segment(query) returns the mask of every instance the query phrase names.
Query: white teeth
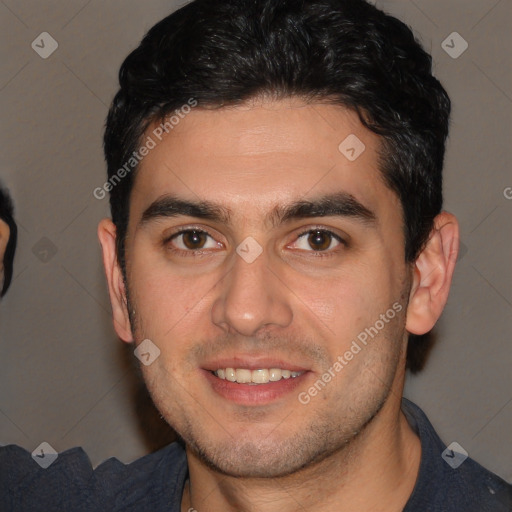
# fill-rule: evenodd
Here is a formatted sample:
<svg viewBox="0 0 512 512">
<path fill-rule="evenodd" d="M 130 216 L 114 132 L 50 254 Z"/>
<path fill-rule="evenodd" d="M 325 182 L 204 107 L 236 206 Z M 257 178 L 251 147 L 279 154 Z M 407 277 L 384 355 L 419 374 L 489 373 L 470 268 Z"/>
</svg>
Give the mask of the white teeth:
<svg viewBox="0 0 512 512">
<path fill-rule="evenodd" d="M 218 378 L 232 382 L 256 384 L 265 384 L 269 382 L 275 382 L 284 379 L 295 378 L 305 373 L 300 371 L 299 372 L 276 368 L 266 369 L 261 369 L 253 370 L 240 368 L 236 369 L 232 368 L 226 368 L 224 369 L 218 369 L 217 371 L 213 372 Z"/>
<path fill-rule="evenodd" d="M 269 374 L 269 370 L 265 369 L 258 369 L 260 370 L 256 370 L 252 371 L 251 380 L 254 383 L 260 383 L 258 384 L 270 382 L 269 381 L 270 379 Z"/>
<path fill-rule="evenodd" d="M 239 383 L 250 383 L 252 380 L 252 374 L 251 370 L 245 369 L 236 369 L 235 371 L 236 377 L 236 381 Z"/>
<path fill-rule="evenodd" d="M 275 369 L 270 369 L 270 373 L 269 378 L 270 381 L 277 381 L 281 380 L 282 376 L 282 371 L 279 369 L 277 369 L 273 368 Z"/>
</svg>

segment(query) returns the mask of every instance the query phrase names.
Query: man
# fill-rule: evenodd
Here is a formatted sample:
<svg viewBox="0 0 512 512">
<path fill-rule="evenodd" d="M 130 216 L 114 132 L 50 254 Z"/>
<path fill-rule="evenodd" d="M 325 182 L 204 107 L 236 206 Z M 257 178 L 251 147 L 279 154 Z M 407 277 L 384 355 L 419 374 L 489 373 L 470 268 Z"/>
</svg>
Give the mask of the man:
<svg viewBox="0 0 512 512">
<path fill-rule="evenodd" d="M 409 334 L 422 335 L 432 330 L 446 303 L 458 250 L 458 221 L 442 209 L 442 169 L 450 106 L 446 92 L 431 73 L 431 61 L 406 26 L 362 0 L 195 0 L 156 25 L 121 66 L 119 91 L 108 115 L 105 144 L 112 218 L 100 222 L 99 233 L 116 331 L 122 340 L 134 344 L 149 392 L 161 413 L 182 439 L 128 466 L 111 459 L 93 471 L 84 453 L 77 449 L 65 452 L 45 470 L 36 467 L 22 449 L 5 447 L 7 506 L 14 510 L 291 511 L 508 511 L 512 505 L 511 486 L 470 459 L 450 466 L 442 456 L 446 448 L 420 409 L 402 398 Z M 464 455 L 450 448 L 446 457 L 460 462 Z"/>
<path fill-rule="evenodd" d="M 0 296 L 4 296 L 10 285 L 13 273 L 13 262 L 16 248 L 17 238 L 17 227 L 13 217 L 13 207 L 12 200 L 6 188 L 0 187 L 0 276 L 2 284 L 0 288 Z"/>
</svg>

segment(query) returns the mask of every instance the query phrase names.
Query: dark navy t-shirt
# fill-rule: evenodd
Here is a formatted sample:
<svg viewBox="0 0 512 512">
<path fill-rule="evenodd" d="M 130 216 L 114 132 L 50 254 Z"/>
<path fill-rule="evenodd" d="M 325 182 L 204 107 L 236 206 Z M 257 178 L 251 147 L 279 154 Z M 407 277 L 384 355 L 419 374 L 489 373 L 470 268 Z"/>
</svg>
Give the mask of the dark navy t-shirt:
<svg viewBox="0 0 512 512">
<path fill-rule="evenodd" d="M 106 461 L 94 470 L 85 452 L 79 447 L 60 453 L 55 461 L 46 469 L 41 468 L 32 458 L 30 453 L 19 447 L 12 445 L 0 447 L 0 512 L 68 512 L 83 511 L 106 512 L 123 511 L 180 512 L 182 493 L 188 474 L 186 454 L 182 446 L 176 442 L 156 452 L 127 465 L 113 458 Z M 467 457 L 459 466 L 455 459 L 459 455 L 450 449 L 442 455 L 447 448 L 439 438 L 424 413 L 410 401 L 403 399 L 402 409 L 410 424 L 421 439 L 422 454 L 417 483 L 403 512 L 512 512 L 512 486 Z"/>
</svg>

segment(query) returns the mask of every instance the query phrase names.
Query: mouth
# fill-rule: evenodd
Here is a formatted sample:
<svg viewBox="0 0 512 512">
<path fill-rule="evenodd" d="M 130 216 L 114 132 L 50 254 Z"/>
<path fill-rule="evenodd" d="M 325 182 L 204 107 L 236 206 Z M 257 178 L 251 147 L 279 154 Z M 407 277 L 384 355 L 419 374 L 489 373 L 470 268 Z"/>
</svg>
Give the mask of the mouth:
<svg viewBox="0 0 512 512">
<path fill-rule="evenodd" d="M 214 393 L 230 402 L 240 405 L 252 406 L 269 404 L 284 399 L 305 381 L 310 371 L 300 367 L 277 361 L 266 361 L 230 360 L 211 364 L 206 368 L 202 368 L 202 372 Z"/>
</svg>

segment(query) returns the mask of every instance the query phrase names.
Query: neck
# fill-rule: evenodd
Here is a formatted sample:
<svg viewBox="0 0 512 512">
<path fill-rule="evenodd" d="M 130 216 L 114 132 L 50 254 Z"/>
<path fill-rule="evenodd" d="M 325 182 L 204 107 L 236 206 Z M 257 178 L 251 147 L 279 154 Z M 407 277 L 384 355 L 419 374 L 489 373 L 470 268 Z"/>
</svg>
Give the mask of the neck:
<svg viewBox="0 0 512 512">
<path fill-rule="evenodd" d="M 182 511 L 194 509 L 200 512 L 220 511 L 232 512 L 281 512 L 296 511 L 298 507 L 305 512 L 321 509 L 325 512 L 343 512 L 357 510 L 361 512 L 402 511 L 412 491 L 418 472 L 421 454 L 420 442 L 400 410 L 401 400 L 397 394 L 391 393 L 383 407 L 375 417 L 351 443 L 323 460 L 289 476 L 270 479 L 242 479 L 219 474 L 207 467 L 187 448 L 190 477 L 183 496 Z"/>
</svg>

